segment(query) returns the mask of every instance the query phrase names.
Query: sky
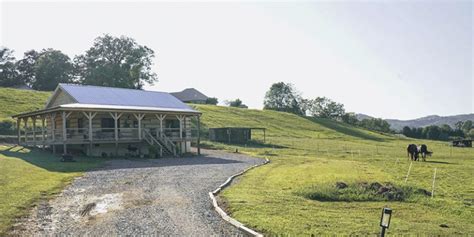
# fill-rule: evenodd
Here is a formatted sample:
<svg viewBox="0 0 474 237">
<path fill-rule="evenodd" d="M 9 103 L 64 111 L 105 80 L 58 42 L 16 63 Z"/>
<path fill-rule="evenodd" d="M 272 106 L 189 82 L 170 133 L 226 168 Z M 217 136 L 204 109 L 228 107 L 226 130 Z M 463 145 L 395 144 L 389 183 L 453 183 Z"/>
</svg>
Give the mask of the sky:
<svg viewBox="0 0 474 237">
<path fill-rule="evenodd" d="M 339 1 L 253 2 L 164 2 L 144 1 L 140 2 L 88 1 L 83 2 L 1 1 L 0 6 L 0 45 L 14 50 L 16 58 L 21 58 L 24 52 L 31 49 L 53 48 L 61 50 L 72 58 L 90 48 L 94 39 L 105 33 L 115 36 L 125 35 L 134 38 L 139 44 L 148 46 L 155 51 L 153 70 L 159 77 L 159 82 L 145 89 L 172 92 L 194 87 L 211 97 L 217 97 L 220 102 L 239 98 L 251 108 L 262 108 L 265 94 L 272 84 L 280 81 L 291 83 L 306 98 L 326 97 L 344 104 L 346 111 L 361 113 L 383 118 L 410 119 L 430 115 L 448 115 L 474 113 L 473 44 L 473 3 L 469 1 Z"/>
</svg>

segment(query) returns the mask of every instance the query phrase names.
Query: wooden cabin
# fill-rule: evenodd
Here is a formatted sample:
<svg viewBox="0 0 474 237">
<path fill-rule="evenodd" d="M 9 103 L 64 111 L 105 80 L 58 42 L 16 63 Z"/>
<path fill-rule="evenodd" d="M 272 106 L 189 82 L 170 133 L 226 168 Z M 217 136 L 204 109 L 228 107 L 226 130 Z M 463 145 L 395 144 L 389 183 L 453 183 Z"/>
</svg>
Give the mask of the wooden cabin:
<svg viewBox="0 0 474 237">
<path fill-rule="evenodd" d="M 125 156 L 144 155 L 175 156 L 191 151 L 191 142 L 196 142 L 199 150 L 199 130 L 201 113 L 193 109 L 168 93 L 162 92 L 117 88 L 68 84 L 59 84 L 43 109 L 20 114 L 12 116 L 17 120 L 19 145 L 49 148 L 54 152 L 59 149 L 63 154 L 68 154 L 68 151 L 79 151 L 91 156 Z"/>
</svg>

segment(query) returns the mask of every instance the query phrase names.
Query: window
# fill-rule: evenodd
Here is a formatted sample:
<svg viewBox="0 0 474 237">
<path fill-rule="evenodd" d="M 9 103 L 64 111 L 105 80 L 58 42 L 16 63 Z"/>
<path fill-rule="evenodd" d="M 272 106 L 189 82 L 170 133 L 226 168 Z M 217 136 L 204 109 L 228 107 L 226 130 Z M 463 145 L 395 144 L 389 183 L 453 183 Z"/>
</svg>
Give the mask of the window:
<svg viewBox="0 0 474 237">
<path fill-rule="evenodd" d="M 101 124 L 102 132 L 114 132 L 115 123 L 114 119 L 110 118 L 102 118 L 101 120 Z M 118 120 L 118 128 L 120 128 L 120 120 Z"/>
<path fill-rule="evenodd" d="M 77 123 L 78 121 L 77 125 L 78 129 L 80 129 L 84 128 L 84 123 L 83 118 L 78 118 Z"/>
<path fill-rule="evenodd" d="M 165 123 L 165 127 L 168 128 L 179 128 L 180 126 L 179 120 L 166 120 Z"/>
</svg>

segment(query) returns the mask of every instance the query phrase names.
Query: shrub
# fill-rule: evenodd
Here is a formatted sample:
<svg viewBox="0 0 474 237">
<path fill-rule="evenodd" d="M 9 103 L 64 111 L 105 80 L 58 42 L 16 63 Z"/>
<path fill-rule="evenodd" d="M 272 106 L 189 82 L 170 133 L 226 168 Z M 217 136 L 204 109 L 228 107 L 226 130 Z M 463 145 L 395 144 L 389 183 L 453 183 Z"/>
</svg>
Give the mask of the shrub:
<svg viewBox="0 0 474 237">
<path fill-rule="evenodd" d="M 0 121 L 0 134 L 5 135 L 11 135 L 16 134 L 16 122 L 9 120 L 4 120 Z"/>
<path fill-rule="evenodd" d="M 365 182 L 346 184 L 342 182 L 338 182 L 334 185 L 330 184 L 314 186 L 309 187 L 302 190 L 297 193 L 299 195 L 312 200 L 325 201 L 345 201 L 349 202 L 354 201 L 405 201 L 416 197 L 431 196 L 430 192 L 423 189 L 419 189 L 409 186 L 400 186 L 390 183 L 381 184 L 377 182 L 369 183 Z"/>
</svg>

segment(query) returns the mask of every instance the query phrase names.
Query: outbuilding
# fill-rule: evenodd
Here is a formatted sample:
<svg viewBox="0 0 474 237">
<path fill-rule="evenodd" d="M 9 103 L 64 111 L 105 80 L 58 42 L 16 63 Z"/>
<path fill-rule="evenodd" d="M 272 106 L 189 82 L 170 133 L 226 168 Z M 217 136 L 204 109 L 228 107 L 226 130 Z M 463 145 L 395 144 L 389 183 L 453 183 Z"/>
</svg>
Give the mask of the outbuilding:
<svg viewBox="0 0 474 237">
<path fill-rule="evenodd" d="M 257 127 L 222 127 L 220 128 L 209 128 L 209 139 L 212 141 L 231 143 L 245 143 L 249 142 L 252 138 L 252 130 L 263 130 L 263 140 L 265 143 L 266 137 L 266 129 Z"/>
</svg>

